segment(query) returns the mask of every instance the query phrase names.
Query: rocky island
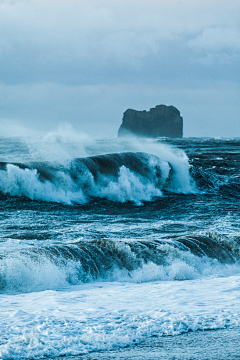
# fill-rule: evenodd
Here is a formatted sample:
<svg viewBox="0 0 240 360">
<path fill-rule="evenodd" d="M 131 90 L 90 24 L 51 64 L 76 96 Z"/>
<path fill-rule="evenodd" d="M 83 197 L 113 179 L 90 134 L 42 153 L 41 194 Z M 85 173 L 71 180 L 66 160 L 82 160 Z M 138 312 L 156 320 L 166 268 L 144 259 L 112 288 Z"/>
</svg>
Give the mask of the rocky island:
<svg viewBox="0 0 240 360">
<path fill-rule="evenodd" d="M 118 137 L 129 136 L 133 135 L 137 136 L 146 137 L 162 137 L 181 138 L 183 135 L 183 119 L 180 115 L 179 110 L 173 106 L 158 105 L 154 108 L 152 108 L 148 111 L 140 111 L 131 109 L 127 109 L 124 113 L 122 123 L 119 129 L 118 133 Z"/>
</svg>

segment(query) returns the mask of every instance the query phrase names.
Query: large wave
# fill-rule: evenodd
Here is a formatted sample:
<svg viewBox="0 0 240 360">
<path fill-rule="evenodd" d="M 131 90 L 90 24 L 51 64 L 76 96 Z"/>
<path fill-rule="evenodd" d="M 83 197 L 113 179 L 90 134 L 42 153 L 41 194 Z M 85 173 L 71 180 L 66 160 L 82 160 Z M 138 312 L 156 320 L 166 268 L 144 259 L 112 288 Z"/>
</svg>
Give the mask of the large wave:
<svg viewBox="0 0 240 360">
<path fill-rule="evenodd" d="M 237 266 L 239 258 L 239 245 L 237 241 L 229 241 L 224 238 L 209 236 L 186 236 L 168 240 L 142 241 L 114 241 L 107 239 L 102 239 L 85 242 L 81 241 L 67 244 L 35 247 L 3 252 L 0 259 L 0 292 L 27 292 L 59 288 L 73 284 L 89 282 L 97 280 L 122 281 L 130 281 L 137 282 L 157 280 L 181 280 L 192 279 L 203 275 L 207 275 L 218 272 L 226 271 L 226 266 Z"/>
<path fill-rule="evenodd" d="M 33 200 L 40 200 L 58 202 L 66 204 L 77 203 L 83 204 L 93 197 L 105 198 L 109 200 L 121 202 L 132 201 L 139 205 L 143 201 L 148 201 L 156 197 L 162 196 L 162 191 L 167 190 L 180 193 L 188 193 L 192 191 L 191 180 L 189 174 L 188 165 L 179 158 L 177 163 L 175 157 L 174 161 L 169 161 L 161 159 L 157 156 L 139 152 L 126 152 L 122 153 L 118 153 L 87 157 L 67 161 L 63 164 L 50 162 L 12 163 L 0 162 L 0 192 L 14 196 L 25 196 Z"/>
<path fill-rule="evenodd" d="M 240 190 L 239 161 L 235 153 L 225 153 L 221 155 L 215 151 L 200 154 L 188 148 L 190 161 L 183 151 L 175 149 L 163 144 L 149 142 L 145 141 L 141 144 L 137 142 L 130 143 L 107 141 L 106 143 L 94 142 L 89 147 L 85 146 L 85 152 L 84 157 L 72 159 L 72 155 L 63 161 L 61 147 L 54 151 L 54 155 L 57 160 L 52 161 L 52 153 L 48 160 L 41 160 L 48 157 L 42 154 L 42 146 L 38 148 L 41 161 L 22 162 L 8 161 L 0 162 L 0 192 L 8 196 L 24 196 L 32 200 L 38 200 L 68 204 L 83 204 L 96 197 L 118 202 L 131 201 L 140 206 L 143 201 L 150 201 L 157 197 L 161 197 L 167 191 L 186 194 L 191 193 L 207 194 L 239 198 Z M 73 153 L 83 153 L 78 147 Z M 33 159 L 38 158 L 35 148 Z M 117 152 L 113 153 L 105 153 L 112 150 Z M 55 154 L 59 150 L 59 159 Z M 51 153 L 51 147 L 46 150 Z M 86 156 L 91 153 L 95 156 Z"/>
</svg>

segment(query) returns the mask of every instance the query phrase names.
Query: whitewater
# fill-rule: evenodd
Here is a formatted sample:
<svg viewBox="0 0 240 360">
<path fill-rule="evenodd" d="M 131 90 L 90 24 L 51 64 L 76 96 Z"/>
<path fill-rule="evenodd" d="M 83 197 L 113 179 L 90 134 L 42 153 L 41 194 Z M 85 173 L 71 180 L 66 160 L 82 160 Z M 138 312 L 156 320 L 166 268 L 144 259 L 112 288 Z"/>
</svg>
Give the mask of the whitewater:
<svg viewBox="0 0 240 360">
<path fill-rule="evenodd" d="M 167 335 L 174 339 L 184 334 L 193 333 L 200 337 L 204 331 L 218 332 L 222 329 L 239 332 L 240 322 L 240 232 L 239 204 L 240 196 L 240 139 L 212 139 L 206 138 L 125 140 L 109 139 L 92 140 L 86 137 L 69 137 L 62 134 L 51 134 L 43 138 L 11 137 L 0 137 L 0 219 L 1 223 L 0 258 L 0 359 L 38 359 L 45 358 L 98 356 L 103 357 L 113 350 L 117 359 L 122 349 L 132 349 L 151 339 L 164 339 Z"/>
</svg>

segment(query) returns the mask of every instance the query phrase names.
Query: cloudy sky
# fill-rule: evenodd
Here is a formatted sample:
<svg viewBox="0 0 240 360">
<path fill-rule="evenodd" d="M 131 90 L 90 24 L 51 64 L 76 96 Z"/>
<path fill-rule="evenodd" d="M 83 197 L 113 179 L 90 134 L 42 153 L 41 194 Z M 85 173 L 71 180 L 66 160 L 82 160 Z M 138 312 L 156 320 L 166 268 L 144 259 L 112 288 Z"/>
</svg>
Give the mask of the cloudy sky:
<svg viewBox="0 0 240 360">
<path fill-rule="evenodd" d="M 0 129 L 2 133 L 8 128 L 14 133 L 21 128 L 37 130 L 43 132 L 53 131 L 65 123 L 71 124 L 76 131 L 86 133 L 95 138 L 116 137 L 123 113 L 128 108 L 146 110 L 158 104 L 174 105 L 179 109 L 184 120 L 184 136 L 240 136 L 240 0 L 234 0 L 0 0 Z"/>
</svg>

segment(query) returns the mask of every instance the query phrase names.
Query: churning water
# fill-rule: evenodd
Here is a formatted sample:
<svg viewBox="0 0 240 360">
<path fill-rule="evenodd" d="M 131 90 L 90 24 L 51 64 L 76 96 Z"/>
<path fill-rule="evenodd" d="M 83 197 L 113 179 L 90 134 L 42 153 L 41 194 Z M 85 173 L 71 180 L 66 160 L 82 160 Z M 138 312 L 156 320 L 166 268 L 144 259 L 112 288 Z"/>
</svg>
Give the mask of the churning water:
<svg viewBox="0 0 240 360">
<path fill-rule="evenodd" d="M 7 359 L 53 357 L 64 355 L 76 355 L 119 348 L 138 343 L 151 336 L 176 335 L 191 331 L 237 327 L 240 319 L 239 301 L 240 291 L 240 220 L 239 216 L 240 184 L 240 139 L 191 139 L 127 140 L 52 139 L 0 138 L 0 202 L 1 206 L 0 271 L 0 358 Z"/>
</svg>

